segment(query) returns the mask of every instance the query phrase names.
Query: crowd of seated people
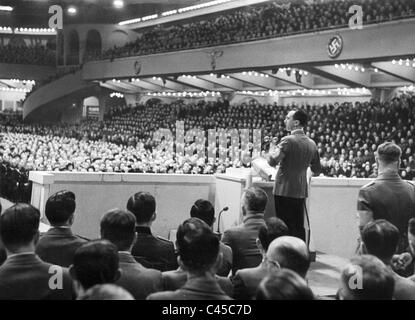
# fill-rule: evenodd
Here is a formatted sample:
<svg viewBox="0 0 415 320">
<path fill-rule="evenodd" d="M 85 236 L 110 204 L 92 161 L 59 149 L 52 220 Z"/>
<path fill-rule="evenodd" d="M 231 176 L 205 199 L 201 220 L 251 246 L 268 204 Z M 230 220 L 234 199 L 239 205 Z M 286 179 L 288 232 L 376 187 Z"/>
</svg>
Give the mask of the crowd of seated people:
<svg viewBox="0 0 415 320">
<path fill-rule="evenodd" d="M 42 45 L 27 46 L 19 45 L 7 45 L 1 46 L 0 44 L 0 63 L 26 64 L 39 65 L 45 65 L 54 66 L 56 63 L 56 52 Z"/>
<path fill-rule="evenodd" d="M 325 294 L 309 282 L 309 273 L 313 263 L 306 242 L 293 236 L 284 221 L 275 217 L 265 218 L 265 209 L 269 200 L 264 190 L 257 188 L 244 189 L 241 201 L 243 218 L 240 225 L 227 229 L 223 235 L 214 232 L 210 224 L 215 215 L 208 200 L 198 199 L 189 210 L 189 218 L 182 222 L 178 221 L 175 243 L 154 234 L 150 225 L 157 219 L 156 200 L 149 192 L 138 191 L 129 198 L 124 209 L 112 209 L 104 213 L 99 224 L 99 235 L 97 239 L 86 239 L 74 233 L 72 226 L 75 219 L 83 219 L 76 215 L 76 196 L 72 191 L 62 190 L 52 195 L 46 202 L 45 214 L 51 225 L 49 231 L 39 234 L 40 211 L 32 205 L 21 203 L 14 204 L 4 210 L 0 217 L 0 299 L 105 300 L 279 300 L 316 300 L 320 299 L 375 300 L 415 300 L 415 277 L 412 270 L 406 277 L 399 275 L 398 266 L 403 254 L 412 256 L 414 244 L 412 240 L 415 227 L 415 212 L 405 226 L 406 230 L 400 230 L 386 219 L 376 219 L 380 213 L 373 211 L 373 219 L 365 222 L 361 229 L 361 246 L 357 255 L 339 269 L 338 287 Z M 224 251 L 220 248 L 228 244 L 232 259 L 227 273 L 219 275 L 224 265 Z M 408 238 L 408 252 L 401 252 L 397 250 L 402 233 Z M 415 199 L 410 197 L 406 199 L 414 209 Z M 405 267 L 410 265 L 407 260 Z M 59 274 L 60 280 L 55 279 Z"/>
<path fill-rule="evenodd" d="M 203 158 L 191 153 L 193 142 L 186 142 L 184 149 L 185 153 L 173 153 L 170 148 L 157 148 L 158 144 L 153 137 L 155 131 L 160 128 L 170 129 L 174 137 L 176 129 L 176 121 L 183 121 L 185 133 L 193 128 L 204 130 L 213 129 L 262 129 L 262 149 L 267 149 L 271 140 L 279 140 L 286 135 L 284 128 L 284 119 L 286 114 L 294 105 L 281 106 L 276 104 L 261 105 L 254 101 L 233 105 L 220 100 L 216 102 L 185 103 L 181 101 L 165 104 L 158 102 L 151 102 L 145 105 L 121 106 L 111 109 L 102 122 L 88 120 L 79 124 L 24 124 L 16 114 L 0 115 L 0 130 L 2 138 L 0 145 L 0 156 L 1 162 L 21 171 L 36 170 L 60 171 L 127 172 L 207 174 L 225 171 L 227 167 L 249 167 L 249 161 L 244 161 L 244 154 L 238 159 L 231 159 L 231 141 L 228 136 L 224 157 L 218 156 L 219 147 L 216 151 L 217 158 Z M 412 180 L 415 176 L 415 147 L 413 134 L 415 127 L 415 97 L 404 96 L 382 103 L 373 100 L 369 102 L 314 105 L 304 105 L 299 107 L 305 109 L 309 116 L 309 123 L 305 130 L 308 136 L 316 142 L 320 156 L 323 176 L 337 177 L 375 178 L 377 174 L 377 166 L 374 156 L 374 152 L 381 141 L 390 140 L 401 146 L 403 153 L 399 173 L 405 180 Z M 253 145 L 249 145 L 243 152 L 250 155 Z"/>
<path fill-rule="evenodd" d="M 414 2 L 410 0 L 390 0 L 384 1 L 364 0 L 354 1 L 350 0 L 338 1 L 297 1 L 282 5 L 273 1 L 229 11 L 186 23 L 182 23 L 171 26 L 163 27 L 163 25 L 144 30 L 139 36 L 136 41 L 128 43 L 122 47 L 115 47 L 105 51 L 101 58 L 108 59 L 126 56 L 151 54 L 159 52 L 180 50 L 254 40 L 273 37 L 278 37 L 298 33 L 312 32 L 325 29 L 343 27 L 347 25 L 351 15 L 347 12 L 352 5 L 361 5 L 364 14 L 362 23 L 378 23 L 412 16 L 415 12 Z"/>
</svg>

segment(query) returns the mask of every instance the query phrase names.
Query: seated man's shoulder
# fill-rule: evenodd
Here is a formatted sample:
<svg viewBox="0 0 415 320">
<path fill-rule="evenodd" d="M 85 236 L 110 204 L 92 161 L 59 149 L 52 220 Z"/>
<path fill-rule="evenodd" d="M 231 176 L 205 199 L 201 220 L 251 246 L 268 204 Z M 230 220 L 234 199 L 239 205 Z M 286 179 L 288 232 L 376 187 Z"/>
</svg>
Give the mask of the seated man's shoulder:
<svg viewBox="0 0 415 320">
<path fill-rule="evenodd" d="M 374 180 L 366 184 L 361 187 L 361 190 L 368 190 L 373 189 L 376 185 L 376 183 L 377 185 L 376 180 Z"/>
<path fill-rule="evenodd" d="M 157 236 L 154 237 L 158 240 L 158 243 L 162 246 L 169 247 L 173 247 L 174 249 L 174 245 L 173 242 L 163 237 L 157 235 Z"/>
<path fill-rule="evenodd" d="M 164 292 L 159 292 L 153 293 L 148 296 L 147 296 L 146 300 L 173 300 L 177 294 L 176 293 L 175 291 L 162 291 Z"/>
</svg>

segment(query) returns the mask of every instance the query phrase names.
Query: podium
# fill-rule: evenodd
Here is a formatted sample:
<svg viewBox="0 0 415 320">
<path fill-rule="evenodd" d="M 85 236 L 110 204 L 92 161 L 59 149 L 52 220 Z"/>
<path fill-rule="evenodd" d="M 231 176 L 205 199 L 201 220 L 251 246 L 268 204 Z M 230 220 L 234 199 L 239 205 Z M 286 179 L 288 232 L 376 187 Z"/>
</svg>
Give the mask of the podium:
<svg viewBox="0 0 415 320">
<path fill-rule="evenodd" d="M 219 228 L 221 232 L 229 228 L 239 224 L 243 221 L 241 206 L 241 199 L 244 189 L 251 187 L 258 187 L 264 190 L 268 197 L 268 202 L 265 211 L 265 219 L 271 217 L 275 217 L 275 206 L 273 193 L 272 193 L 275 181 L 264 181 L 264 179 L 258 176 L 254 176 L 251 169 L 243 168 L 239 169 L 235 168 L 229 168 L 225 174 L 216 174 L 216 181 L 215 211 L 219 212 L 223 207 L 228 206 L 229 208 L 228 212 L 222 214 Z M 315 255 L 315 249 L 312 231 L 310 239 L 306 239 L 309 243 L 309 249 L 312 256 Z M 306 202 L 306 208 L 310 216 L 309 204 L 310 206 L 310 182 L 309 185 L 309 197 Z M 311 181 L 311 171 L 308 176 L 308 181 Z M 307 231 L 311 227 L 307 224 L 305 227 Z M 308 218 L 304 221 L 308 223 Z M 306 232 L 307 237 L 309 232 Z M 312 219 L 309 215 L 310 221 Z M 216 224 L 215 229 L 216 231 L 217 226 Z"/>
</svg>

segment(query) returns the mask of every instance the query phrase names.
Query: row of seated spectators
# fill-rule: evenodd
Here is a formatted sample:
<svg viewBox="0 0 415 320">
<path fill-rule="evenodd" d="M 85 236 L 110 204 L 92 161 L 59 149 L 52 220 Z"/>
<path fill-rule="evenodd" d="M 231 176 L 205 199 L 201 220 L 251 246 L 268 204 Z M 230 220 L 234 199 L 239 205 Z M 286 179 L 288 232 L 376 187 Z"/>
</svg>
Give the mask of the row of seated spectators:
<svg viewBox="0 0 415 320">
<path fill-rule="evenodd" d="M 231 142 L 228 136 L 226 149 L 206 147 L 207 151 L 213 151 L 218 157 L 204 158 L 186 151 L 192 150 L 193 141 L 187 142 L 184 147 L 185 154 L 171 152 L 170 148 L 158 148 L 153 138 L 154 132 L 160 128 L 170 129 L 175 136 L 176 120 L 184 121 L 185 132 L 194 127 L 203 130 L 241 128 L 262 130 L 262 149 L 266 150 L 271 139 L 278 141 L 286 135 L 284 121 L 285 116 L 295 105 L 281 106 L 276 104 L 262 105 L 253 100 L 239 105 L 229 105 L 226 101 L 190 103 L 186 104 L 182 101 L 166 104 L 153 102 L 146 105 L 122 106 L 110 110 L 103 122 L 88 121 L 77 125 L 45 125 L 25 124 L 15 115 L 0 115 L 0 125 L 2 140 L 0 144 L 1 160 L 8 163 L 12 166 L 29 170 L 63 170 L 115 172 L 195 173 L 211 174 L 217 172 L 224 172 L 227 167 L 233 166 L 238 167 L 249 166 L 249 158 L 252 154 L 252 143 L 241 154 L 240 159 L 231 159 Z M 380 103 L 376 101 L 322 105 L 302 105 L 309 117 L 308 125 L 305 129 L 307 135 L 316 142 L 322 162 L 323 175 L 331 177 L 356 177 L 373 178 L 378 174 L 374 153 L 381 141 L 392 140 L 402 148 L 403 153 L 400 174 L 404 179 L 412 180 L 415 176 L 415 149 L 413 133 L 415 129 L 415 97 L 404 96 L 388 102 Z"/>
<path fill-rule="evenodd" d="M 149 192 L 137 192 L 128 199 L 125 209 L 113 209 L 105 213 L 100 222 L 100 239 L 90 240 L 74 234 L 71 228 L 75 218 L 76 198 L 75 193 L 65 190 L 54 194 L 46 201 L 45 214 L 51 225 L 50 229 L 39 237 L 40 213 L 38 209 L 28 204 L 18 203 L 6 209 L 0 217 L 1 256 L 0 263 L 0 299 L 125 300 L 228 300 L 232 299 L 283 300 L 345 299 L 352 300 L 380 299 L 415 300 L 415 278 L 413 274 L 415 218 L 411 218 L 405 225 L 406 230 L 400 230 L 389 221 L 382 219 L 373 220 L 362 225 L 360 254 L 343 265 L 337 288 L 332 288 L 329 293 L 320 291 L 319 287 L 327 288 L 327 280 L 320 274 L 318 284 L 311 284 L 307 278 L 313 272 L 322 272 L 314 267 L 306 242 L 293 236 L 284 221 L 276 217 L 264 218 L 268 197 L 261 188 L 251 188 L 244 191 L 241 201 L 244 220 L 240 225 L 225 230 L 223 235 L 213 233 L 212 228 L 215 218 L 215 212 L 211 202 L 199 198 L 189 210 L 189 219 L 178 223 L 175 243 L 153 234 L 151 227 L 156 218 L 156 200 Z M 398 252 L 398 241 L 405 234 L 408 229 L 408 251 Z M 406 268 L 412 269 L 407 278 L 397 274 Z M 76 219 L 82 219 L 84 214 L 77 214 Z M 333 273 L 328 281 L 333 282 Z"/>
<path fill-rule="evenodd" d="M 415 14 L 415 3 L 410 0 L 387 0 L 383 1 L 367 0 L 336 0 L 334 1 L 297 1 L 282 5 L 275 1 L 266 2 L 258 5 L 245 7 L 205 18 L 187 23 L 182 23 L 167 27 L 159 26 L 143 31 L 135 41 L 128 43 L 122 47 L 114 47 L 104 52 L 102 56 L 97 58 L 112 59 L 126 56 L 152 54 L 160 52 L 171 51 L 248 41 L 273 37 L 279 37 L 299 33 L 312 32 L 320 30 L 347 26 L 351 15 L 347 12 L 352 5 L 361 5 L 363 10 L 363 20 L 364 24 L 377 23 L 410 17 Z M 87 59 L 93 59 L 90 55 Z"/>
<path fill-rule="evenodd" d="M 45 65 L 52 66 L 56 65 L 56 52 L 42 45 L 27 46 L 19 45 L 7 45 L 1 46 L 0 44 L 0 63 L 28 64 L 39 65 Z"/>
</svg>

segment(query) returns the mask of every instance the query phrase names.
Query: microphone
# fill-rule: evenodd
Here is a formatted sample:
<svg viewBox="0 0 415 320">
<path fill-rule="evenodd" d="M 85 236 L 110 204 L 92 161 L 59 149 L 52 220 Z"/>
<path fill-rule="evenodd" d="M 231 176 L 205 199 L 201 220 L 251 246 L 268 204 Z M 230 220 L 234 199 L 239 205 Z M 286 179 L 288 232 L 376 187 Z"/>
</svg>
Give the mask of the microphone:
<svg viewBox="0 0 415 320">
<path fill-rule="evenodd" d="M 220 225 L 220 221 L 221 215 L 224 211 L 228 211 L 229 207 L 225 206 L 227 207 L 225 207 L 219 212 L 218 217 L 217 233 L 220 233 L 220 229 L 219 231 Z"/>
</svg>

